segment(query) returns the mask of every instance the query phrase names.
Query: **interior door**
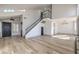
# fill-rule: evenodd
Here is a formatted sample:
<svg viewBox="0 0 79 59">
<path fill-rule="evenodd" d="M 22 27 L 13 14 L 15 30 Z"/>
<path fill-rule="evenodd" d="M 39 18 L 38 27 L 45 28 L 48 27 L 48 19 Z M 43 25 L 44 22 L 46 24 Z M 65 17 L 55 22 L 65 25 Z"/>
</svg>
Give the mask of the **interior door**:
<svg viewBox="0 0 79 59">
<path fill-rule="evenodd" d="M 11 23 L 7 22 L 2 22 L 2 37 L 6 37 L 11 36 Z"/>
</svg>

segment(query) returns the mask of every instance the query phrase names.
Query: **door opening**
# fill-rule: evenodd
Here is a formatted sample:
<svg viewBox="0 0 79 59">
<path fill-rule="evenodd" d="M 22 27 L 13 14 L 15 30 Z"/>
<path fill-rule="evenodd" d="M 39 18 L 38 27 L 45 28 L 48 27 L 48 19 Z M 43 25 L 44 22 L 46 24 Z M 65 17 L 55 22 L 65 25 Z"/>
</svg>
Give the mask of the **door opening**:
<svg viewBox="0 0 79 59">
<path fill-rule="evenodd" d="M 2 37 L 7 37 L 11 36 L 11 23 L 7 22 L 2 22 Z"/>
</svg>

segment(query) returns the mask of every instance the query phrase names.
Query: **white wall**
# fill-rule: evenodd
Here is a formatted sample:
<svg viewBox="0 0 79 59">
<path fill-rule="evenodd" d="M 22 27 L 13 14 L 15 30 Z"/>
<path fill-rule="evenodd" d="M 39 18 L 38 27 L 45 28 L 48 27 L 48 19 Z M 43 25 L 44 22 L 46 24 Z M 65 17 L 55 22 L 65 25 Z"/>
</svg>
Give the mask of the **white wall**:
<svg viewBox="0 0 79 59">
<path fill-rule="evenodd" d="M 42 20 L 46 22 L 43 24 L 44 30 L 44 35 L 54 35 L 54 23 L 50 20 L 52 19 L 46 18 Z"/>
<path fill-rule="evenodd" d="M 67 22 L 67 24 L 58 24 L 58 33 L 60 33 L 63 34 L 61 33 L 68 34 L 74 34 L 74 29 L 73 22 Z"/>
<path fill-rule="evenodd" d="M 20 25 L 21 27 L 20 23 L 17 23 L 13 22 L 12 25 L 12 36 L 14 36 L 19 35 L 17 36 L 21 35 L 21 30 Z"/>
<path fill-rule="evenodd" d="M 37 24 L 25 37 L 25 38 L 29 38 L 39 36 L 41 35 L 41 23 Z"/>
<path fill-rule="evenodd" d="M 67 17 L 72 16 L 76 16 L 77 9 L 77 5 L 75 4 L 52 4 L 52 18 L 56 18 Z"/>
<path fill-rule="evenodd" d="M 73 24 L 73 20 L 71 23 L 70 19 L 71 20 L 75 19 L 74 18 L 70 16 L 78 16 L 79 15 L 78 11 L 79 13 L 78 9 L 79 11 L 79 5 L 75 4 L 53 4 L 52 7 L 52 18 L 56 18 L 55 20 L 59 20 L 58 22 L 59 23 L 59 22 L 65 20 L 63 18 L 66 18 L 66 20 L 69 20 L 67 22 L 69 23 L 67 24 L 62 24 L 61 22 L 61 24 L 57 24 L 56 22 L 55 27 L 55 33 L 60 33 L 73 34 L 77 34 L 76 23 L 76 22 L 75 20 Z M 61 20 L 59 19 L 63 19 L 64 20 Z M 71 17 L 69 18 L 66 17 Z M 51 19 L 53 20 L 55 19 Z M 75 29 L 74 27 L 75 25 Z"/>
<path fill-rule="evenodd" d="M 51 35 L 52 23 L 49 19 L 44 19 L 44 21 L 46 21 L 44 25 L 44 34 L 47 35 Z"/>
<path fill-rule="evenodd" d="M 77 22 L 75 21 L 77 21 L 77 17 L 70 17 L 66 18 L 54 19 L 56 22 L 55 23 L 55 33 L 66 34 L 77 34 L 77 27 L 76 26 Z M 56 21 L 57 19 L 59 21 Z"/>
<path fill-rule="evenodd" d="M 23 14 L 23 27 L 22 25 L 23 29 L 22 27 L 23 31 L 23 36 L 24 36 L 26 31 L 24 30 L 37 20 L 39 19 L 40 15 L 40 11 L 38 10 L 27 10 L 25 14 Z"/>
</svg>

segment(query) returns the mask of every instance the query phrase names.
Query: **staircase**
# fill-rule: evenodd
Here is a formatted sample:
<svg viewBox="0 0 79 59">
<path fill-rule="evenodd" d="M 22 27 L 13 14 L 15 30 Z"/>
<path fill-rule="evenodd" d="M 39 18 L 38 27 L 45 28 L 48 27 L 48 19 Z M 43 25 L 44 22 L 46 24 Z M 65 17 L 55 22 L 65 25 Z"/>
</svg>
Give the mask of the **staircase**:
<svg viewBox="0 0 79 59">
<path fill-rule="evenodd" d="M 25 29 L 25 35 L 27 35 L 27 33 L 35 27 L 43 18 L 43 12 L 41 12 L 40 18 L 35 21 L 35 22 Z"/>
<path fill-rule="evenodd" d="M 41 12 L 40 18 L 35 21 L 35 22 L 25 29 L 25 35 L 27 35 L 27 33 L 31 30 L 41 21 L 42 21 L 42 19 L 46 18 L 50 18 L 51 12 L 49 10 Z M 49 16 L 49 14 L 50 14 L 50 15 Z"/>
<path fill-rule="evenodd" d="M 43 19 L 40 18 L 37 20 L 31 25 L 24 30 L 26 31 L 25 35 L 32 29 Z"/>
</svg>

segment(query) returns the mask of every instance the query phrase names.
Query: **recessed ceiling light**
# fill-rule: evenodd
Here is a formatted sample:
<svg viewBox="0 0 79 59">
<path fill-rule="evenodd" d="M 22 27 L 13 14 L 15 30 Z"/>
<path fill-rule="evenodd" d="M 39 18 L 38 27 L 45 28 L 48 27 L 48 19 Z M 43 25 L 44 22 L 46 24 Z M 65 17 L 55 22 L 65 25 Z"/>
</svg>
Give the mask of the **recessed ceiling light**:
<svg viewBox="0 0 79 59">
<path fill-rule="evenodd" d="M 4 9 L 3 12 L 15 12 L 15 10 L 13 9 Z"/>
<path fill-rule="evenodd" d="M 3 12 L 7 12 L 7 10 L 3 10 Z"/>
</svg>

